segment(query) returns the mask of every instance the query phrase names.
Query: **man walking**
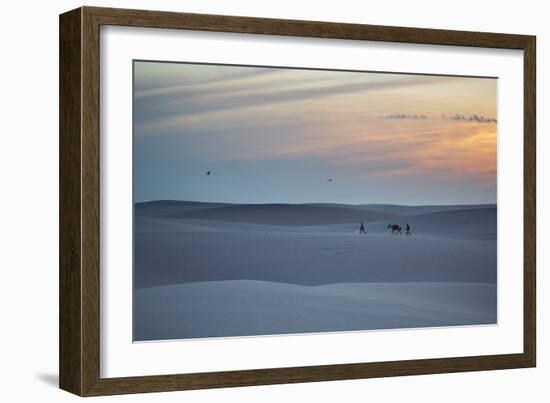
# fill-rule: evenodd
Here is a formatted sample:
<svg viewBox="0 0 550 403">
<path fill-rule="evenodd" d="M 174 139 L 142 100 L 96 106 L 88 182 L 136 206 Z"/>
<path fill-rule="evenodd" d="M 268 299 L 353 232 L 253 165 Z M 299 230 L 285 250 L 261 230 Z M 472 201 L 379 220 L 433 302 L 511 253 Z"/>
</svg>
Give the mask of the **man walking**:
<svg viewBox="0 0 550 403">
<path fill-rule="evenodd" d="M 406 224 L 406 236 L 411 236 L 410 228 L 409 224 Z"/>
<path fill-rule="evenodd" d="M 360 234 L 366 234 L 365 227 L 364 229 L 364 224 L 365 223 L 361 222 L 359 233 Z"/>
</svg>

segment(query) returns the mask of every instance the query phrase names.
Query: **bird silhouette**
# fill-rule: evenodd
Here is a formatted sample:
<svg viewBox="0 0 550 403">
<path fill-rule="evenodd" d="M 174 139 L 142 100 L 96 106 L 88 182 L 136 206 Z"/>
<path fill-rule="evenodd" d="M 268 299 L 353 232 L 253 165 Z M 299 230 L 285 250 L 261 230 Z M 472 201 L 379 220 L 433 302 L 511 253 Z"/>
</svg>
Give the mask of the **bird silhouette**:
<svg viewBox="0 0 550 403">
<path fill-rule="evenodd" d="M 206 172 L 206 175 L 210 175 L 211 173 L 210 169 L 209 171 Z"/>
<path fill-rule="evenodd" d="M 330 178 L 329 177 L 328 182 L 332 182 L 333 180 L 334 179 Z"/>
</svg>

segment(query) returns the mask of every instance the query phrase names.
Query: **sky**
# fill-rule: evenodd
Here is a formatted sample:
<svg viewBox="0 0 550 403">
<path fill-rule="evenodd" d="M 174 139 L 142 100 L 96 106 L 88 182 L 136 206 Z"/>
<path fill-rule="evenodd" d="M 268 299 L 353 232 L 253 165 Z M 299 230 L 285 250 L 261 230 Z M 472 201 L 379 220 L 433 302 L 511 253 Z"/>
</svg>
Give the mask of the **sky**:
<svg viewBox="0 0 550 403">
<path fill-rule="evenodd" d="M 335 203 L 357 204 L 380 203 L 412 205 L 496 203 L 497 111 L 497 79 L 262 67 L 134 61 L 133 123 L 134 129 L 134 198 L 136 202 L 155 200 L 183 200 L 238 203 Z"/>
</svg>

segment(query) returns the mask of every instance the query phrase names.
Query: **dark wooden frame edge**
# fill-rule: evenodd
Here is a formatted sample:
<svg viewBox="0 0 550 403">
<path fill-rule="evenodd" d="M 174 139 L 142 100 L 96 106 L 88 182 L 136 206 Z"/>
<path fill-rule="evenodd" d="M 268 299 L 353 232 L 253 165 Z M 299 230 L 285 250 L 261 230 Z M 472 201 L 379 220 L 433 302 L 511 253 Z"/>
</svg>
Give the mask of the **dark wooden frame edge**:
<svg viewBox="0 0 550 403">
<path fill-rule="evenodd" d="M 534 367 L 536 363 L 536 42 L 535 36 L 320 22 L 164 12 L 87 7 L 82 7 L 60 15 L 60 244 L 59 301 L 60 336 L 59 349 L 60 388 L 81 396 L 86 396 L 196 389 L 411 375 Z M 295 36 L 495 48 L 519 49 L 524 51 L 524 351 L 520 354 L 513 354 L 334 365 L 117 378 L 100 378 L 99 258 L 99 30 L 101 25 L 114 25 Z"/>
</svg>

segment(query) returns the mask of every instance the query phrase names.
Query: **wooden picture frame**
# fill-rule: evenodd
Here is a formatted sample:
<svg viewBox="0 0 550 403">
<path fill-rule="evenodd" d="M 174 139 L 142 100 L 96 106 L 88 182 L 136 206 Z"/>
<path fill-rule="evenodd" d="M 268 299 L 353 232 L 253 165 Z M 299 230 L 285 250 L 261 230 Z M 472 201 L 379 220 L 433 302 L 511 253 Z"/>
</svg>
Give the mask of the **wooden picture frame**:
<svg viewBox="0 0 550 403">
<path fill-rule="evenodd" d="M 536 366 L 536 291 L 535 282 L 536 250 L 536 118 L 536 48 L 534 36 L 320 22 L 102 8 L 82 7 L 60 15 L 60 328 L 60 388 L 81 396 L 88 396 L 286 383 L 335 380 L 532 367 Z M 100 225 L 99 118 L 100 30 L 101 25 L 109 25 L 326 38 L 523 50 L 524 54 L 524 177 L 524 260 L 523 353 L 496 355 L 281 368 L 115 378 L 100 378 L 100 280 L 99 271 Z"/>
</svg>

